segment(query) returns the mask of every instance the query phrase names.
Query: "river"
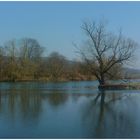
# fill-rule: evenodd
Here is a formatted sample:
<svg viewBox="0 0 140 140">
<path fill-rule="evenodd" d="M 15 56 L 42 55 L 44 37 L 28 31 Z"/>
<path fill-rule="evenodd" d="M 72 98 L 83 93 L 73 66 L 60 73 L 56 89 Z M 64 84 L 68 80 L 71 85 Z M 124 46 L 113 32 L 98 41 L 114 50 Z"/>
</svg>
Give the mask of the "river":
<svg viewBox="0 0 140 140">
<path fill-rule="evenodd" d="M 139 120 L 140 112 L 140 90 L 121 90 L 98 91 L 97 87 L 98 83 L 97 81 L 82 81 L 80 82 L 55 82 L 57 83 L 49 82 L 21 82 L 11 83 L 6 82 L 0 83 L 0 138 L 140 138 L 140 118 Z"/>
</svg>

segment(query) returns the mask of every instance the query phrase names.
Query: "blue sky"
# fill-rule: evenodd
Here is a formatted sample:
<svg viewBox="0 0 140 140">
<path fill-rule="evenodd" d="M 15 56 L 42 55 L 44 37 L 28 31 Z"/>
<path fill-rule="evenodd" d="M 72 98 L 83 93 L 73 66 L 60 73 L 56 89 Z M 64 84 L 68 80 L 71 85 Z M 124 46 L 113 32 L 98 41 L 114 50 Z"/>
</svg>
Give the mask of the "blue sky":
<svg viewBox="0 0 140 140">
<path fill-rule="evenodd" d="M 80 27 L 83 20 L 98 20 L 102 18 L 107 19 L 109 23 L 108 27 L 110 31 L 117 32 L 121 27 L 124 35 L 133 39 L 140 44 L 140 2 L 67 2 L 49 2 L 0 2 L 0 43 L 1 45 L 7 41 L 13 39 L 19 39 L 25 37 L 29 37 L 37 39 L 42 46 L 46 47 L 46 55 L 53 51 L 57 51 L 62 54 L 66 56 L 68 59 L 72 59 L 77 58 L 76 50 L 72 43 L 73 42 L 79 43 L 84 40 L 85 36 L 83 32 Z M 140 68 L 140 58 L 139 54 L 140 50 L 139 48 L 136 53 L 137 59 L 135 65 L 136 68 Z"/>
</svg>

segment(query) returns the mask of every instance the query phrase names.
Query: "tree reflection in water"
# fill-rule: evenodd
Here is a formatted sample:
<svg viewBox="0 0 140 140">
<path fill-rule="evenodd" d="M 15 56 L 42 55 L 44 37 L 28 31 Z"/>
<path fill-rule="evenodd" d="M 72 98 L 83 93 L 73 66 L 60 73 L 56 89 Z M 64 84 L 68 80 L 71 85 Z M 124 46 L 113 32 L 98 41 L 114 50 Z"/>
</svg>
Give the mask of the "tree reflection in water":
<svg viewBox="0 0 140 140">
<path fill-rule="evenodd" d="M 46 98 L 48 102 L 51 106 L 56 108 L 57 107 L 64 104 L 67 100 L 68 98 L 67 90 L 64 89 L 67 89 L 67 83 L 52 82 L 54 83 L 49 83 L 48 85 L 48 89 L 46 91 L 48 92 L 45 94 L 45 98 Z"/>
<path fill-rule="evenodd" d="M 140 97 L 137 93 L 138 96 L 132 97 L 132 93 L 119 93 L 105 91 L 101 91 L 97 94 L 91 93 L 86 92 L 81 94 L 80 91 L 75 93 L 71 91 L 71 93 L 64 90 L 65 88 L 60 87 L 56 84 L 57 85 L 52 84 L 47 87 L 46 84 L 43 86 L 38 85 L 39 87 L 29 85 L 18 84 L 18 87 L 16 84 L 11 85 L 5 91 L 4 89 L 0 90 L 0 105 L 1 135 L 6 136 L 8 131 L 12 133 L 8 136 L 16 135 L 18 130 L 19 136 L 24 134 L 25 129 L 28 136 L 32 136 L 32 131 L 34 137 L 40 135 L 53 137 L 53 135 L 59 136 L 76 137 L 81 138 L 139 138 L 140 126 L 139 116 L 140 114 L 139 107 L 140 109 L 139 99 L 140 101 Z M 13 132 L 13 126 L 15 126 L 14 133 Z M 9 130 L 9 126 L 11 126 L 11 130 Z M 4 130 L 3 125 L 5 128 Z"/>
<path fill-rule="evenodd" d="M 56 90 L 53 90 L 50 92 L 51 93 L 46 95 L 50 105 L 54 107 L 57 107 L 64 104 L 64 102 L 65 104 L 68 98 L 68 94 L 67 94 L 63 92 L 63 93 Z"/>
<path fill-rule="evenodd" d="M 2 92 L 0 90 L 0 113 L 2 109 L 2 98 L 1 95 L 2 97 Z"/>
<path fill-rule="evenodd" d="M 4 96 L 0 97 L 3 98 L 2 103 L 2 105 L 5 111 L 3 111 L 3 113 L 7 113 L 7 116 L 9 116 L 9 119 L 14 120 L 16 119 L 14 118 L 19 118 L 23 120 L 21 121 L 26 121 L 30 122 L 37 121 L 38 118 L 41 112 L 42 105 L 41 104 L 42 101 L 44 97 L 43 95 L 37 93 L 37 90 L 36 92 L 28 89 L 28 85 L 27 87 L 22 88 L 19 90 L 15 87 L 10 88 L 9 91 L 5 92 L 7 93 L 2 95 Z"/>
<path fill-rule="evenodd" d="M 8 115 L 11 120 L 14 120 L 14 118 L 20 118 L 24 121 L 33 122 L 37 121 L 42 112 L 42 106 L 43 100 L 47 101 L 48 99 L 48 103 L 53 107 L 57 107 L 64 104 L 68 98 L 68 94 L 60 92 L 56 90 L 52 86 L 52 90 L 48 92 L 47 90 L 47 93 L 40 89 L 38 90 L 33 89 L 29 88 L 28 83 L 26 86 L 25 84 L 23 89 L 22 85 L 21 83 L 21 88 L 19 83 L 18 87 L 13 85 L 8 88 L 10 89 L 3 91 L 5 90 L 1 91 L 0 94 L 0 108 L 3 114 L 6 113 L 7 113 L 7 117 Z M 1 93 L 2 92 L 2 95 Z"/>
<path fill-rule="evenodd" d="M 99 91 L 99 92 L 95 98 L 88 103 L 86 105 L 84 108 L 82 108 L 83 117 L 84 125 L 88 127 L 89 133 L 89 137 L 92 138 L 129 138 L 133 137 L 132 138 L 136 137 L 137 139 L 138 134 L 136 128 L 136 123 L 137 117 L 131 113 L 129 113 L 133 110 L 129 110 L 131 109 L 127 107 L 127 102 L 129 106 L 131 103 L 133 107 L 134 106 L 129 94 L 109 93 L 108 93 L 104 91 Z M 133 134 L 136 133 L 135 135 Z"/>
</svg>

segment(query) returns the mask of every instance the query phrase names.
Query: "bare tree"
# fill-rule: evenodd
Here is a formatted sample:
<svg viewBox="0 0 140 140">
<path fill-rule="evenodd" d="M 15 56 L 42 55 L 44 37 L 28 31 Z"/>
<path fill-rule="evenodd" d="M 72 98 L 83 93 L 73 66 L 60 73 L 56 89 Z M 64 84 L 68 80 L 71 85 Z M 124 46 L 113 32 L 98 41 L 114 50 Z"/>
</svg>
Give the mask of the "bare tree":
<svg viewBox="0 0 140 140">
<path fill-rule="evenodd" d="M 21 40 L 20 55 L 22 58 L 27 59 L 34 61 L 35 60 L 36 61 L 42 57 L 42 54 L 44 50 L 44 46 L 43 48 L 36 39 L 29 38 L 25 38 Z"/>
<path fill-rule="evenodd" d="M 9 80 L 15 81 L 19 76 L 19 69 L 17 61 L 18 63 L 18 53 L 17 44 L 16 40 L 11 40 L 7 42 L 4 47 L 7 59 L 6 68 L 6 72 Z"/>
<path fill-rule="evenodd" d="M 47 60 L 47 69 L 50 79 L 55 81 L 59 79 L 60 78 L 62 78 L 63 73 L 64 75 L 66 63 L 66 58 L 62 55 L 60 55 L 60 54 L 56 52 L 52 52 L 49 56 Z"/>
<path fill-rule="evenodd" d="M 23 38 L 25 39 L 21 39 L 20 44 L 20 60 L 23 73 L 23 77 L 28 77 L 30 76 L 36 78 L 39 76 L 39 71 L 42 57 L 42 52 L 43 54 L 44 47 L 42 47 L 36 39 L 28 38 Z"/>
<path fill-rule="evenodd" d="M 106 31 L 106 27 L 104 22 L 97 23 L 93 22 L 91 23 L 87 22 L 83 22 L 82 28 L 85 32 L 87 36 L 87 41 L 82 48 L 79 49 L 79 52 L 83 59 L 87 64 L 88 70 L 96 77 L 99 82 L 99 86 L 107 84 L 106 83 L 107 77 L 113 75 L 112 70 L 114 68 L 117 66 L 120 66 L 126 62 L 130 60 L 130 58 L 132 58 L 134 51 L 135 48 L 137 44 L 132 40 L 131 39 L 127 39 L 122 36 L 121 31 L 116 37 L 115 35 L 111 33 Z"/>
<path fill-rule="evenodd" d="M 6 41 L 5 48 L 6 52 L 6 56 L 10 58 L 11 62 L 14 62 L 18 56 L 18 52 L 17 47 L 16 40 L 11 40 L 7 42 Z"/>
</svg>

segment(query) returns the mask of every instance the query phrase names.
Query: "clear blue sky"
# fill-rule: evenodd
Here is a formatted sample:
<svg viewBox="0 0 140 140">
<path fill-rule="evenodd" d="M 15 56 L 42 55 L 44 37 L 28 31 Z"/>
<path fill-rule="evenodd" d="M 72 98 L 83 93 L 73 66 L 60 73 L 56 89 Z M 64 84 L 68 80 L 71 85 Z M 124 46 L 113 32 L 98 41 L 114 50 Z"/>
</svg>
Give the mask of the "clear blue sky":
<svg viewBox="0 0 140 140">
<path fill-rule="evenodd" d="M 73 59 L 77 57 L 75 50 L 76 50 L 72 44 L 72 42 L 80 43 L 84 38 L 85 36 L 80 27 L 83 20 L 87 19 L 92 20 L 98 20 L 104 17 L 106 19 L 110 22 L 108 26 L 111 31 L 118 31 L 121 26 L 123 32 L 126 36 L 131 38 L 140 43 L 140 2 L 0 2 L 0 43 L 1 45 L 5 42 L 14 38 L 19 39 L 23 37 L 31 37 L 37 39 L 41 45 L 45 46 L 47 51 L 46 54 L 48 54 L 53 51 L 57 51 L 65 56 L 69 59 Z M 140 68 L 140 49 L 138 49 L 136 54 L 137 58 L 137 63 L 135 63 L 136 68 Z"/>
</svg>

